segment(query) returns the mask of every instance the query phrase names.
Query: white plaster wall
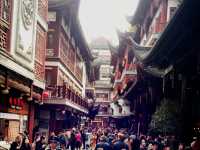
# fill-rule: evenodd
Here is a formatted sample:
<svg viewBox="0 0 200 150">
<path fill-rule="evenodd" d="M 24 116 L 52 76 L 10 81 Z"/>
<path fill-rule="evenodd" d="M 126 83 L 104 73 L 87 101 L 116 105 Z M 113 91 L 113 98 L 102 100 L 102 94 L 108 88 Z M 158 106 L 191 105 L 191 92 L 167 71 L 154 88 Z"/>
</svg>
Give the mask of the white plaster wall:
<svg viewBox="0 0 200 150">
<path fill-rule="evenodd" d="M 33 77 L 34 63 L 35 54 L 36 28 L 37 23 L 36 19 L 37 9 L 37 0 L 34 0 L 34 9 L 33 20 L 32 24 L 29 29 L 30 30 L 26 30 L 23 25 L 21 11 L 22 0 L 13 0 L 13 9 L 12 22 L 13 20 L 11 31 L 11 41 L 10 50 L 11 54 L 15 61 L 15 62 L 28 71 L 27 74 L 28 78 L 32 78 Z M 30 56 L 29 58 L 27 57 L 23 54 L 24 56 L 17 54 L 17 42 L 20 40 L 17 38 L 19 34 L 21 34 L 22 42 L 23 45 L 25 49 L 24 51 L 27 51 L 27 49 L 30 45 L 32 47 L 32 51 Z M 15 71 L 21 74 L 20 71 L 20 69 L 15 69 Z"/>
<path fill-rule="evenodd" d="M 128 105 L 123 105 L 122 108 L 122 113 L 123 115 L 127 115 L 131 114 L 130 110 L 130 106 Z"/>
</svg>

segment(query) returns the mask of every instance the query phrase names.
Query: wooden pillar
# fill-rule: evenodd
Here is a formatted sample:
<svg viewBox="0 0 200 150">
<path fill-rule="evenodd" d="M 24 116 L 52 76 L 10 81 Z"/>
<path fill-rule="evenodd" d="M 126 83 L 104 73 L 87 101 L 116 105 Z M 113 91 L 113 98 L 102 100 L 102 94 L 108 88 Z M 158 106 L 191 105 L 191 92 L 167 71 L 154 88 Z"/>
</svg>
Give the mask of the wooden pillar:
<svg viewBox="0 0 200 150">
<path fill-rule="evenodd" d="M 34 121 L 35 119 L 34 120 L 35 116 L 35 108 L 34 103 L 29 103 L 29 112 L 28 123 L 28 127 L 29 139 L 31 143 L 34 141 L 32 141 L 34 137 L 33 136 Z"/>
</svg>

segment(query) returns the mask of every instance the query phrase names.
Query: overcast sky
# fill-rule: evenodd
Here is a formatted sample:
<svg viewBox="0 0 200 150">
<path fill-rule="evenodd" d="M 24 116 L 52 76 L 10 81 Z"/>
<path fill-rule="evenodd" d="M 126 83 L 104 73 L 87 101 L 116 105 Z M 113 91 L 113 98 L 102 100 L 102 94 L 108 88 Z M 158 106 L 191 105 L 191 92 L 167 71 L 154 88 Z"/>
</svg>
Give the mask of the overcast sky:
<svg viewBox="0 0 200 150">
<path fill-rule="evenodd" d="M 81 2 L 79 14 L 81 24 L 84 31 L 85 36 L 88 42 L 89 42 L 94 38 L 98 37 L 103 36 L 109 40 L 114 44 L 116 45 L 118 42 L 116 33 L 116 29 L 120 29 L 122 31 L 126 30 L 129 26 L 128 22 L 127 22 L 125 17 L 128 16 L 133 15 L 137 6 L 139 0 L 81 0 Z"/>
</svg>

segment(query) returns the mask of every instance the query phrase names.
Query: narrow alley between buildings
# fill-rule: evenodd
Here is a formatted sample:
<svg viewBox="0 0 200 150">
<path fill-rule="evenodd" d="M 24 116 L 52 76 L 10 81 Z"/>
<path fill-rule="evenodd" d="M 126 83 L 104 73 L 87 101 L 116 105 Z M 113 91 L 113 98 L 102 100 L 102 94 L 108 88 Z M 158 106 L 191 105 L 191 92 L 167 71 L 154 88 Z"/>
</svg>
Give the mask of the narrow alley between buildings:
<svg viewBox="0 0 200 150">
<path fill-rule="evenodd" d="M 21 150 L 142 150 L 200 150 L 200 55 L 199 51 L 200 17 L 198 10 L 200 6 L 200 1 L 194 0 L 90 0 L 0 0 L 0 149 Z"/>
</svg>

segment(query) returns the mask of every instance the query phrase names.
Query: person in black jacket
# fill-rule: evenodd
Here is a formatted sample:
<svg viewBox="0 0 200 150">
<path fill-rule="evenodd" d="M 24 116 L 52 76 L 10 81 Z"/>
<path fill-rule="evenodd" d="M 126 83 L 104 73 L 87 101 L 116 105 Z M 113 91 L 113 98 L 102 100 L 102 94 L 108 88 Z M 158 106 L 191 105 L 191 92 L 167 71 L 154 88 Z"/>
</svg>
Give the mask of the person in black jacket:
<svg viewBox="0 0 200 150">
<path fill-rule="evenodd" d="M 31 146 L 30 146 L 28 138 L 24 138 L 20 135 L 18 135 L 15 140 L 11 145 L 10 150 L 31 150 Z"/>
<path fill-rule="evenodd" d="M 79 132 L 81 132 L 82 143 L 83 145 L 83 149 L 85 149 L 86 136 L 85 130 L 83 129 Z"/>
<path fill-rule="evenodd" d="M 41 136 L 39 141 L 36 142 L 36 145 L 35 150 L 45 150 L 47 146 L 45 139 L 45 137 L 43 136 Z"/>
<path fill-rule="evenodd" d="M 75 129 L 72 129 L 72 130 L 70 138 L 70 144 L 71 150 L 75 150 L 76 144 L 75 131 Z"/>
</svg>

